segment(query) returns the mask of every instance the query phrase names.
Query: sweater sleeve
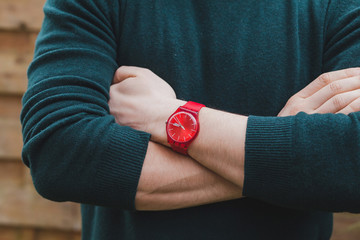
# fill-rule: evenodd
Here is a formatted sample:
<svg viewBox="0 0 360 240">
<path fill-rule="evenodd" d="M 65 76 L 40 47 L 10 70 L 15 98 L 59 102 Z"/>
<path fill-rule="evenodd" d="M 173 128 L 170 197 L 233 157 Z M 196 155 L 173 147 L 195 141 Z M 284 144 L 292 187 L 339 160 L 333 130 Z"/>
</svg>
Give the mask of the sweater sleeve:
<svg viewBox="0 0 360 240">
<path fill-rule="evenodd" d="M 48 0 L 44 7 L 45 17 L 42 28 L 37 40 L 34 59 L 28 70 L 28 89 L 23 98 L 23 109 L 21 115 L 24 143 L 22 158 L 25 164 L 30 167 L 35 187 L 42 196 L 55 201 L 69 201 L 128 209 L 133 209 L 136 190 L 150 135 L 116 124 L 109 112 L 108 104 L 110 83 L 117 68 L 117 47 L 120 13 L 119 1 L 109 1 L 95 0 L 91 1 L 73 0 Z"/>
<path fill-rule="evenodd" d="M 360 112 L 355 112 L 348 115 L 338 114 L 311 114 L 300 113 L 295 116 L 285 117 L 269 117 L 249 116 L 245 148 L 245 180 L 243 192 L 245 196 L 259 199 L 277 205 L 293 208 L 309 210 L 360 212 Z M 325 21 L 323 68 L 324 72 L 347 68 L 360 66 L 360 0 L 332 0 L 329 4 Z"/>
</svg>

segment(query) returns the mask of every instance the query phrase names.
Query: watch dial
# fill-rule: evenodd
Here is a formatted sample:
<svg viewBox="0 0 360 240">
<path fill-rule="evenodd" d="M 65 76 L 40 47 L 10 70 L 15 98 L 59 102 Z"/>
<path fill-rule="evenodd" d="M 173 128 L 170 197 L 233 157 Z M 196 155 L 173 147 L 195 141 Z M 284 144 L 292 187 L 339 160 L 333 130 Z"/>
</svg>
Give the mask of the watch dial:
<svg viewBox="0 0 360 240">
<path fill-rule="evenodd" d="M 196 135 L 198 126 L 197 122 L 194 116 L 189 113 L 185 112 L 179 112 L 175 114 L 168 120 L 167 126 L 169 135 L 174 141 L 181 142 L 187 142 L 189 141 Z"/>
</svg>

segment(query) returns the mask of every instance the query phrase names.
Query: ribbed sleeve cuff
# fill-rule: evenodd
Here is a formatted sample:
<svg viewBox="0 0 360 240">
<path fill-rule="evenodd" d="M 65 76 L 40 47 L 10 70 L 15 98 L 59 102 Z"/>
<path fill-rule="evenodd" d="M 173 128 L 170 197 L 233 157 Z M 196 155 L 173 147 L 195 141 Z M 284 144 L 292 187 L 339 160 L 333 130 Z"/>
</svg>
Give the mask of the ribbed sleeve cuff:
<svg viewBox="0 0 360 240">
<path fill-rule="evenodd" d="M 128 127 L 124 127 L 114 124 L 109 139 L 109 146 L 105 152 L 103 161 L 97 172 L 97 176 L 96 187 L 98 192 L 101 193 L 102 201 L 105 202 L 109 201 L 107 205 L 131 210 L 135 208 L 134 203 L 136 193 L 139 179 L 141 172 L 148 145 L 150 134 L 138 131 Z"/>
<path fill-rule="evenodd" d="M 248 121 L 245 148 L 245 176 L 243 192 L 245 196 L 261 199 L 281 198 L 282 192 L 286 192 L 291 182 L 290 170 L 293 158 L 292 149 L 293 145 L 292 134 L 293 119 L 290 117 L 265 117 L 249 116 Z"/>
</svg>

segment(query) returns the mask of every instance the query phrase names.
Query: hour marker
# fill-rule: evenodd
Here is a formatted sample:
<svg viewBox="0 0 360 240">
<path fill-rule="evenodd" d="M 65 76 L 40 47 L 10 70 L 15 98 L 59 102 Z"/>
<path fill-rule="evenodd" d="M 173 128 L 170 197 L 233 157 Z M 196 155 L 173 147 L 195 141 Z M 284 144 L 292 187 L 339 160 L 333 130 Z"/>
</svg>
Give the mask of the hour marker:
<svg viewBox="0 0 360 240">
<path fill-rule="evenodd" d="M 173 137 L 175 134 L 175 133 L 171 136 Z"/>
<path fill-rule="evenodd" d="M 196 130 L 192 129 L 191 130 L 191 131 L 196 132 Z"/>
<path fill-rule="evenodd" d="M 188 135 L 191 137 L 192 137 L 189 133 Z"/>
</svg>

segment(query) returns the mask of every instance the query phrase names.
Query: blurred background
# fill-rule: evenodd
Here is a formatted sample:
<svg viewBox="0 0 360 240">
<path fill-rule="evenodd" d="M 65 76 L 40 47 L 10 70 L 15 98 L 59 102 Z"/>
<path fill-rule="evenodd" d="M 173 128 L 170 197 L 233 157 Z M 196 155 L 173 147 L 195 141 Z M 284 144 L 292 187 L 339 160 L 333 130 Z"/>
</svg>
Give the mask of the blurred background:
<svg viewBox="0 0 360 240">
<path fill-rule="evenodd" d="M 22 138 L 19 117 L 21 109 L 21 98 L 26 88 L 27 83 L 26 70 L 32 58 L 35 40 L 43 19 L 42 6 L 46 0 L 0 0 L 0 240 L 81 240 L 81 225 L 79 204 L 70 203 L 55 203 L 41 198 L 34 189 L 28 168 L 21 161 Z"/>
<path fill-rule="evenodd" d="M 26 71 L 32 57 L 36 37 L 40 29 L 43 16 L 42 7 L 46 0 L 0 0 L 0 240 L 81 240 L 81 225 L 79 204 L 70 203 L 55 203 L 41 198 L 36 192 L 33 186 L 29 170 L 21 161 L 22 138 L 19 117 L 21 109 L 21 98 L 27 86 Z M 360 240 L 360 215 L 342 213 L 335 214 L 334 231 L 332 240 Z"/>
</svg>

